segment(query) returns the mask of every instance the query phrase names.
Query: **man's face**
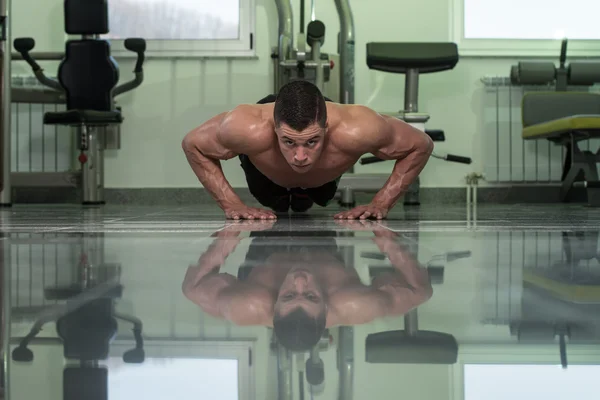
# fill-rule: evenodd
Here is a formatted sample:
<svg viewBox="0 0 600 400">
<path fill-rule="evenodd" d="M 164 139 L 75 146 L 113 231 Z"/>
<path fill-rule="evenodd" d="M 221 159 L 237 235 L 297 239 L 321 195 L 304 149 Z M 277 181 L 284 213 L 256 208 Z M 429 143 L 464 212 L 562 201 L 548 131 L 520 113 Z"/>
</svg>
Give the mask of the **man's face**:
<svg viewBox="0 0 600 400">
<path fill-rule="evenodd" d="M 280 288 L 275 307 L 275 311 L 283 317 L 300 307 L 309 315 L 316 317 L 325 309 L 326 304 L 322 287 L 320 286 L 312 273 L 301 268 L 292 268 L 285 278 Z"/>
<path fill-rule="evenodd" d="M 284 157 L 290 166 L 297 172 L 304 173 L 312 169 L 314 165 L 318 160 L 323 148 L 323 144 L 326 128 L 321 128 L 318 124 L 314 124 L 301 131 L 297 131 L 282 123 L 276 130 L 279 146 Z"/>
</svg>

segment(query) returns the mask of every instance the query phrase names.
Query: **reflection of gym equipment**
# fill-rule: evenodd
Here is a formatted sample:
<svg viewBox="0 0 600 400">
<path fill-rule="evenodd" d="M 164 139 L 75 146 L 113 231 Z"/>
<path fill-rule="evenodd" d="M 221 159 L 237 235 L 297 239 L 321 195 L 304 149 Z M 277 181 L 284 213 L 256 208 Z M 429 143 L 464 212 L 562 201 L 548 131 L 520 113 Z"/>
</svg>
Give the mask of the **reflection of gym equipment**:
<svg viewBox="0 0 600 400">
<path fill-rule="evenodd" d="M 14 40 L 14 47 L 31 67 L 39 82 L 48 87 L 65 95 L 67 110 L 63 112 L 46 112 L 44 116 L 44 124 L 69 126 L 78 128 L 78 145 L 81 152 L 78 159 L 81 165 L 82 204 L 104 204 L 104 192 L 103 137 L 101 128 L 119 126 L 123 120 L 122 112 L 114 105 L 114 97 L 138 87 L 143 82 L 143 72 L 142 68 L 146 43 L 143 39 L 125 39 L 125 48 L 137 54 L 137 63 L 135 69 L 135 79 L 116 87 L 119 79 L 118 66 L 110 54 L 110 46 L 108 41 L 99 39 L 99 35 L 109 33 L 108 16 L 108 5 L 106 1 L 92 2 L 81 0 L 64 0 L 65 18 L 65 33 L 72 35 L 81 35 L 81 40 L 68 40 L 65 49 L 65 56 L 58 69 L 58 82 L 46 77 L 42 69 L 33 58 L 30 52 L 35 46 L 34 38 L 20 38 Z"/>
<path fill-rule="evenodd" d="M 404 109 L 398 113 L 391 113 L 387 114 L 401 119 L 420 130 L 425 132 L 435 141 L 445 141 L 445 133 L 440 130 L 425 130 L 425 124 L 429 119 L 430 115 L 418 111 L 418 97 L 419 75 L 426 73 L 434 73 L 453 69 L 458 62 L 459 58 L 457 47 L 455 43 L 367 43 L 367 63 L 370 69 L 381 71 L 406 75 Z M 340 184 L 342 192 L 340 202 L 342 206 L 351 206 L 355 205 L 354 191 L 376 191 L 380 189 L 388 178 L 390 174 L 356 174 L 342 177 Z M 406 193 L 404 199 L 404 205 L 419 205 L 419 180 L 417 179 Z M 443 155 L 433 154 L 433 157 L 449 161 L 467 164 L 472 163 L 470 158 L 453 155 Z M 376 157 L 365 157 L 359 162 L 363 165 L 383 161 Z"/>
<path fill-rule="evenodd" d="M 134 317 L 117 314 L 114 309 L 114 301 L 122 294 L 122 286 L 113 282 L 106 282 L 72 297 L 70 293 L 65 293 L 61 300 L 66 300 L 65 304 L 54 306 L 44 311 L 29 333 L 12 352 L 12 359 L 16 362 L 32 362 L 35 354 L 27 347 L 42 329 L 44 324 L 56 320 L 56 331 L 64 346 L 64 357 L 68 360 L 76 360 L 80 365 L 68 365 L 63 371 L 63 399 L 68 400 L 79 400 L 83 399 L 102 400 L 108 399 L 107 391 L 108 383 L 108 370 L 98 365 L 98 361 L 107 359 L 109 355 L 109 345 L 117 333 L 117 318 L 134 324 L 135 348 L 123 353 L 123 363 L 143 363 L 145 356 L 143 347 L 142 324 L 140 320 Z"/>
<path fill-rule="evenodd" d="M 586 263 L 593 260 L 600 262 L 600 254 L 598 247 L 599 231 L 582 231 L 580 232 L 562 232 L 563 253 L 565 257 L 564 261 L 557 262 L 547 268 L 538 268 L 526 269 L 523 273 L 523 279 L 526 285 L 546 293 L 556 299 L 573 304 L 600 304 L 600 271 L 591 269 Z"/>
<path fill-rule="evenodd" d="M 325 26 L 323 22 L 318 20 L 313 20 L 305 27 L 305 0 L 300 0 L 300 31 L 294 49 L 294 37 L 292 5 L 291 0 L 276 0 L 279 24 L 278 47 L 273 49 L 271 57 L 274 62 L 274 92 L 277 93 L 282 86 L 290 81 L 301 79 L 313 82 L 324 94 L 326 91 L 324 85 L 330 78 L 330 72 L 334 64 L 329 54 L 320 52 L 325 40 Z M 335 0 L 336 5 L 340 19 L 340 32 L 338 40 L 338 50 L 340 54 L 340 88 L 339 103 L 354 103 L 354 30 L 352 16 L 348 0 Z M 306 48 L 307 45 L 311 47 L 310 53 Z M 314 19 L 314 0 L 312 4 Z"/>
<path fill-rule="evenodd" d="M 523 127 L 522 136 L 524 140 L 535 140 L 546 139 L 558 145 L 565 146 L 565 157 L 563 165 L 562 182 L 560 198 L 563 202 L 574 201 L 573 187 L 587 188 L 587 202 L 592 206 L 600 206 L 600 181 L 597 170 L 597 165 L 600 161 L 600 149 L 595 153 L 588 150 L 581 150 L 579 142 L 600 136 L 600 95 L 583 91 L 578 92 L 568 91 L 568 85 L 584 87 L 600 83 L 600 62 L 573 62 L 566 66 L 567 50 L 567 40 L 563 40 L 558 69 L 553 62 L 521 62 L 511 68 L 511 80 L 513 84 L 545 87 L 555 84 L 555 91 L 534 92 L 525 94 L 522 101 L 522 117 Z"/>
<path fill-rule="evenodd" d="M 565 256 L 564 262 L 557 262 L 547 268 L 526 268 L 523 273 L 524 288 L 521 303 L 521 315 L 520 320 L 511 321 L 510 326 L 511 335 L 516 336 L 520 343 L 558 343 L 561 366 L 568 368 L 567 351 L 567 342 L 596 342 L 599 325 L 594 317 L 600 312 L 600 272 L 586 264 L 591 260 L 598 260 L 598 231 L 585 231 L 583 232 L 562 232 L 563 251 Z"/>
<path fill-rule="evenodd" d="M 43 289 L 45 300 L 55 300 L 56 304 L 41 307 L 34 323 L 28 334 L 19 340 L 18 344 L 12 351 L 12 361 L 17 362 L 30 362 L 34 360 L 34 354 L 29 345 L 38 342 L 37 336 L 46 324 L 55 322 L 57 335 L 63 346 L 63 353 L 68 365 L 64 370 L 63 378 L 64 400 L 79 400 L 83 399 L 100 400 L 107 399 L 108 371 L 97 363 L 109 357 L 109 346 L 117 334 L 118 320 L 125 321 L 132 324 L 135 347 L 123 353 L 122 358 L 124 363 L 142 363 L 145 358 L 142 333 L 142 323 L 138 318 L 117 313 L 115 309 L 115 302 L 123 295 L 123 287 L 120 283 L 120 264 L 108 264 L 104 262 L 104 234 L 85 234 L 74 242 L 72 258 L 80 260 L 70 275 L 65 271 L 71 266 L 67 263 L 62 267 L 61 275 L 70 281 L 61 280 Z M 83 222 L 97 218 L 96 209 L 86 209 Z"/>
<path fill-rule="evenodd" d="M 383 332 L 368 335 L 366 341 L 366 361 L 370 363 L 429 364 L 453 364 L 457 361 L 458 345 L 453 335 L 439 332 L 419 330 L 418 323 L 418 308 L 415 308 L 404 316 L 404 330 Z M 444 276 L 444 265 L 437 265 L 440 261 L 451 262 L 463 258 L 471 257 L 471 251 L 452 252 L 437 256 L 427 263 L 427 269 L 432 284 L 443 284 Z M 369 272 L 371 279 L 382 273 L 393 273 L 395 269 L 389 266 L 369 266 Z M 385 254 L 365 252 L 361 254 L 361 258 L 381 260 L 386 258 Z"/>
<path fill-rule="evenodd" d="M 120 296 L 122 289 L 121 285 L 105 283 L 74 297 L 66 297 L 66 304 L 49 308 L 35 324 L 30 332 L 13 351 L 12 356 L 14 362 L 32 362 L 35 355 L 27 346 L 41 330 L 44 324 L 56 320 L 57 334 L 63 342 L 65 359 L 78 361 L 79 365 L 70 365 L 65 368 L 63 374 L 63 394 L 65 400 L 79 400 L 84 399 L 103 400 L 108 399 L 107 391 L 108 383 L 108 369 L 98 366 L 98 361 L 108 359 L 110 343 L 117 333 L 117 318 L 133 323 L 134 327 L 135 348 L 123 353 L 124 363 L 142 363 L 145 359 L 142 335 L 142 323 L 137 318 L 117 314 L 114 309 L 114 300 Z"/>
</svg>

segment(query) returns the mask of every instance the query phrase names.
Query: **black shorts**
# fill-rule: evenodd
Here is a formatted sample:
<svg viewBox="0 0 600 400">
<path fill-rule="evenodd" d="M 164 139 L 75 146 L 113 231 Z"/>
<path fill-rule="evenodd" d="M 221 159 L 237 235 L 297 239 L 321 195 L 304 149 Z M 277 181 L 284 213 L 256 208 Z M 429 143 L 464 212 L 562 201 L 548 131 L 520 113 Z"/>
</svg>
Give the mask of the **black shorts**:
<svg viewBox="0 0 600 400">
<path fill-rule="evenodd" d="M 287 189 L 274 183 L 257 169 L 246 155 L 240 155 L 239 158 L 243 169 L 245 173 L 246 179 L 250 193 L 264 206 L 274 209 L 280 209 L 281 200 L 285 198 L 287 202 L 290 195 L 293 195 L 310 198 L 315 204 L 324 207 L 334 198 L 338 188 L 339 179 L 325 184 L 319 187 L 306 189 L 298 188 Z M 274 103 L 276 99 L 276 95 L 270 95 L 258 101 L 258 104 Z M 331 100 L 326 98 L 326 102 Z"/>
</svg>

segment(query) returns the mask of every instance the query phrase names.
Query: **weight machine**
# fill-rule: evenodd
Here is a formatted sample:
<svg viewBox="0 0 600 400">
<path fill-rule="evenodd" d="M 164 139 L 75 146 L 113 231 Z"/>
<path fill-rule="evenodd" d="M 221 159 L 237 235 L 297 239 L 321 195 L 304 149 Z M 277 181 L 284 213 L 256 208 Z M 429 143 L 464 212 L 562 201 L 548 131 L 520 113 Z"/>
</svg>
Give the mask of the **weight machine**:
<svg viewBox="0 0 600 400">
<path fill-rule="evenodd" d="M 354 104 L 354 24 L 352 14 L 348 0 L 334 0 L 340 21 L 340 31 L 338 35 L 338 55 L 330 55 L 321 51 L 325 39 L 326 27 L 323 22 L 315 19 L 315 0 L 311 2 L 312 19 L 305 28 L 305 0 L 300 0 L 300 31 L 294 44 L 294 21 L 291 0 L 275 0 L 278 12 L 278 46 L 273 49 L 271 57 L 274 62 L 274 93 L 278 92 L 280 88 L 288 82 L 301 79 L 309 81 L 316 85 L 323 93 L 343 104 Z M 330 82 L 332 70 L 339 56 L 339 82 L 331 82 L 331 88 L 327 87 L 326 83 Z M 333 90 L 335 84 L 339 85 L 339 93 L 326 93 Z"/>
<path fill-rule="evenodd" d="M 11 55 L 9 39 L 6 34 L 8 18 L 2 14 L 8 14 L 6 0 L 3 0 L 0 16 L 0 54 L 2 58 L 2 96 L 0 100 L 2 115 L 2 128 L 0 132 L 2 147 L 2 191 L 0 195 L 0 205 L 11 206 L 11 185 L 11 168 L 11 137 L 10 122 L 11 104 L 10 65 L 11 59 L 21 59 L 27 62 L 40 83 L 51 90 L 46 93 L 67 105 L 65 112 L 44 112 L 44 124 L 68 126 L 76 129 L 80 153 L 78 159 L 81 166 L 81 172 L 72 177 L 70 173 L 65 173 L 64 182 L 59 186 L 71 186 L 71 180 L 81 180 L 82 204 L 104 204 L 104 159 L 103 152 L 105 148 L 116 149 L 120 148 L 120 126 L 123 121 L 121 109 L 115 105 L 114 97 L 136 88 L 142 84 L 146 44 L 145 39 L 131 38 L 125 40 L 125 48 L 138 56 L 133 79 L 117 86 L 120 76 L 118 66 L 111 54 L 109 42 L 99 37 L 109 32 L 108 9 L 107 1 L 64 0 L 65 34 L 80 35 L 79 39 L 67 40 L 64 53 L 31 53 L 35 46 L 34 38 L 18 38 L 14 40 L 14 48 L 18 53 Z M 36 60 L 61 60 L 58 72 L 58 80 L 48 78 Z"/>
</svg>

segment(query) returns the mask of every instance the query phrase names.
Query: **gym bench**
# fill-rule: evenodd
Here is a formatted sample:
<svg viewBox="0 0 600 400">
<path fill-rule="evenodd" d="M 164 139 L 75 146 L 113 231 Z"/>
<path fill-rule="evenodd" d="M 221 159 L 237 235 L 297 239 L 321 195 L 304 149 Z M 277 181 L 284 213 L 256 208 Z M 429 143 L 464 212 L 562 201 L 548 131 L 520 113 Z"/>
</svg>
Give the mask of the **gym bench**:
<svg viewBox="0 0 600 400">
<path fill-rule="evenodd" d="M 600 95 L 583 90 L 574 91 L 569 89 L 569 85 L 577 87 L 588 87 L 600 82 L 600 62 L 577 62 L 566 65 L 567 40 L 562 42 L 559 68 L 555 67 L 554 62 L 522 62 L 511 68 L 511 80 L 513 84 L 526 85 L 544 85 L 555 84 L 555 91 L 529 92 L 524 95 L 522 101 L 522 121 L 523 127 L 522 136 L 524 140 L 539 140 L 544 139 L 565 147 L 560 198 L 562 202 L 572 201 L 573 188 L 582 187 L 587 189 L 587 201 L 590 206 L 600 207 L 600 182 L 596 165 L 600 162 L 600 150 L 594 152 L 580 149 L 579 142 L 600 137 Z"/>
</svg>

